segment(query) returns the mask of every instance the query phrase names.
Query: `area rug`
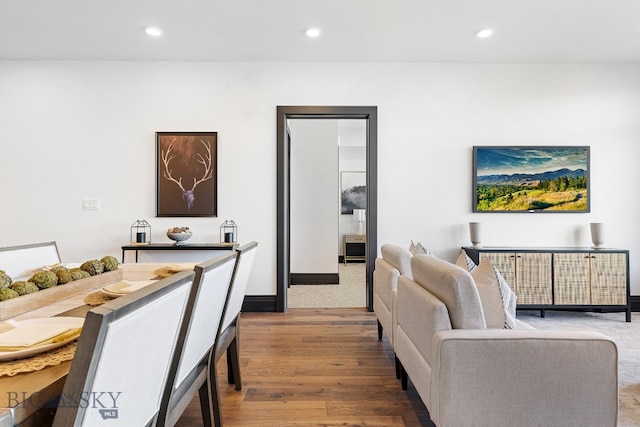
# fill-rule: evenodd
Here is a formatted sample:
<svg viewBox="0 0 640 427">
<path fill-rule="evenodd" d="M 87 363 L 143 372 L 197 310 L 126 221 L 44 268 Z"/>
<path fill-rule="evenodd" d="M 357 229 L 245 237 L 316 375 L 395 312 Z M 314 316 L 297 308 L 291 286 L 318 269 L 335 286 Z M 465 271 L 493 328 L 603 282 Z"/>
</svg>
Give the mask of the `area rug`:
<svg viewBox="0 0 640 427">
<path fill-rule="evenodd" d="M 619 427 L 635 427 L 640 426 L 640 313 L 632 313 L 632 322 L 625 322 L 625 313 L 590 313 L 578 312 L 546 311 L 546 316 L 541 319 L 539 311 L 518 311 L 517 318 L 538 329 L 545 330 L 574 330 L 599 332 L 612 338 L 617 343 L 619 354 Z"/>
<path fill-rule="evenodd" d="M 345 264 L 339 263 L 339 273 L 340 281 L 339 285 L 315 285 L 311 286 L 301 285 L 293 285 L 288 289 L 287 300 L 288 308 L 357 308 L 366 307 L 366 272 L 364 263 L 351 263 Z"/>
</svg>

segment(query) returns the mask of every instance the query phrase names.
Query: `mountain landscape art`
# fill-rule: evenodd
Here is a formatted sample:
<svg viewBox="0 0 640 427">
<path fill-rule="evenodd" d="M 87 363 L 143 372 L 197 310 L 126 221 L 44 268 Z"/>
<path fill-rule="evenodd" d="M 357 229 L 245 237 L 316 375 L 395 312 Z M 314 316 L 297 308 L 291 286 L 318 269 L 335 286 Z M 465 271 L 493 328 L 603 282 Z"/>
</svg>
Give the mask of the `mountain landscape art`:
<svg viewBox="0 0 640 427">
<path fill-rule="evenodd" d="M 474 147 L 474 212 L 535 212 L 548 211 L 589 212 L 589 147 L 580 146 L 548 147 Z"/>
</svg>

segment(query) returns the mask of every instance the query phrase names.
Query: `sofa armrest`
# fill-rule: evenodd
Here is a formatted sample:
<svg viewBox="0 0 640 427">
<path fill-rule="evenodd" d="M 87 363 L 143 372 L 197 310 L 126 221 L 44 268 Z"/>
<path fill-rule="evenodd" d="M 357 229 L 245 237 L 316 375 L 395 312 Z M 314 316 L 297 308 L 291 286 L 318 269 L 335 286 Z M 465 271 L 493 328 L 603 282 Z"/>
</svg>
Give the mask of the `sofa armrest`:
<svg viewBox="0 0 640 427">
<path fill-rule="evenodd" d="M 429 409 L 433 420 L 438 426 L 459 425 L 489 426 L 510 425 L 616 426 L 618 414 L 618 354 L 616 344 L 609 338 L 601 334 L 582 331 L 499 330 L 461 330 L 438 331 L 433 337 L 434 359 L 431 388 L 432 404 Z"/>
</svg>

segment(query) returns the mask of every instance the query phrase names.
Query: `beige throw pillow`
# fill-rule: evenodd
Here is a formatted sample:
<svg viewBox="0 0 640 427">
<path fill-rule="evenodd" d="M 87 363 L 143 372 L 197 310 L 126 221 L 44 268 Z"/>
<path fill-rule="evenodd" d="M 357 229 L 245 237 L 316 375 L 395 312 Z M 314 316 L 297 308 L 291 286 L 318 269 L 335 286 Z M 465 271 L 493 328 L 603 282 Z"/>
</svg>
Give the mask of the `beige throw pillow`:
<svg viewBox="0 0 640 427">
<path fill-rule="evenodd" d="M 516 296 L 506 282 L 499 272 L 488 259 L 483 259 L 477 267 L 471 258 L 462 250 L 455 264 L 469 271 L 476 284 L 482 305 L 486 323 L 488 328 L 509 329 L 515 329 L 516 307 Z"/>
<path fill-rule="evenodd" d="M 505 317 L 499 285 L 495 272 L 491 263 L 487 260 L 483 260 L 472 272 L 470 272 L 476 284 L 479 294 L 485 317 L 487 328 L 497 328 L 501 329 L 505 327 Z"/>
<path fill-rule="evenodd" d="M 468 270 L 466 271 L 471 272 L 477 267 L 473 260 L 470 258 L 464 250 L 460 250 L 462 251 L 457 259 L 455 264 L 462 268 Z"/>
</svg>

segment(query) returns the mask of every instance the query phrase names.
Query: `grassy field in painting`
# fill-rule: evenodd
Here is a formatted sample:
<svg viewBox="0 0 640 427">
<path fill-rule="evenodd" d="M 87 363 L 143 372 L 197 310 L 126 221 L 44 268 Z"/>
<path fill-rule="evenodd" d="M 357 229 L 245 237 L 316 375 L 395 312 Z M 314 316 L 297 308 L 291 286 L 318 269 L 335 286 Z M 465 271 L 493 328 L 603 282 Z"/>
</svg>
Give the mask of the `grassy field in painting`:
<svg viewBox="0 0 640 427">
<path fill-rule="evenodd" d="M 573 189 L 562 191 L 552 191 L 541 189 L 535 189 L 529 188 L 525 189 L 508 186 L 490 185 L 478 186 L 478 198 L 477 211 L 520 211 L 543 210 L 582 211 L 587 209 L 587 189 Z"/>
</svg>

